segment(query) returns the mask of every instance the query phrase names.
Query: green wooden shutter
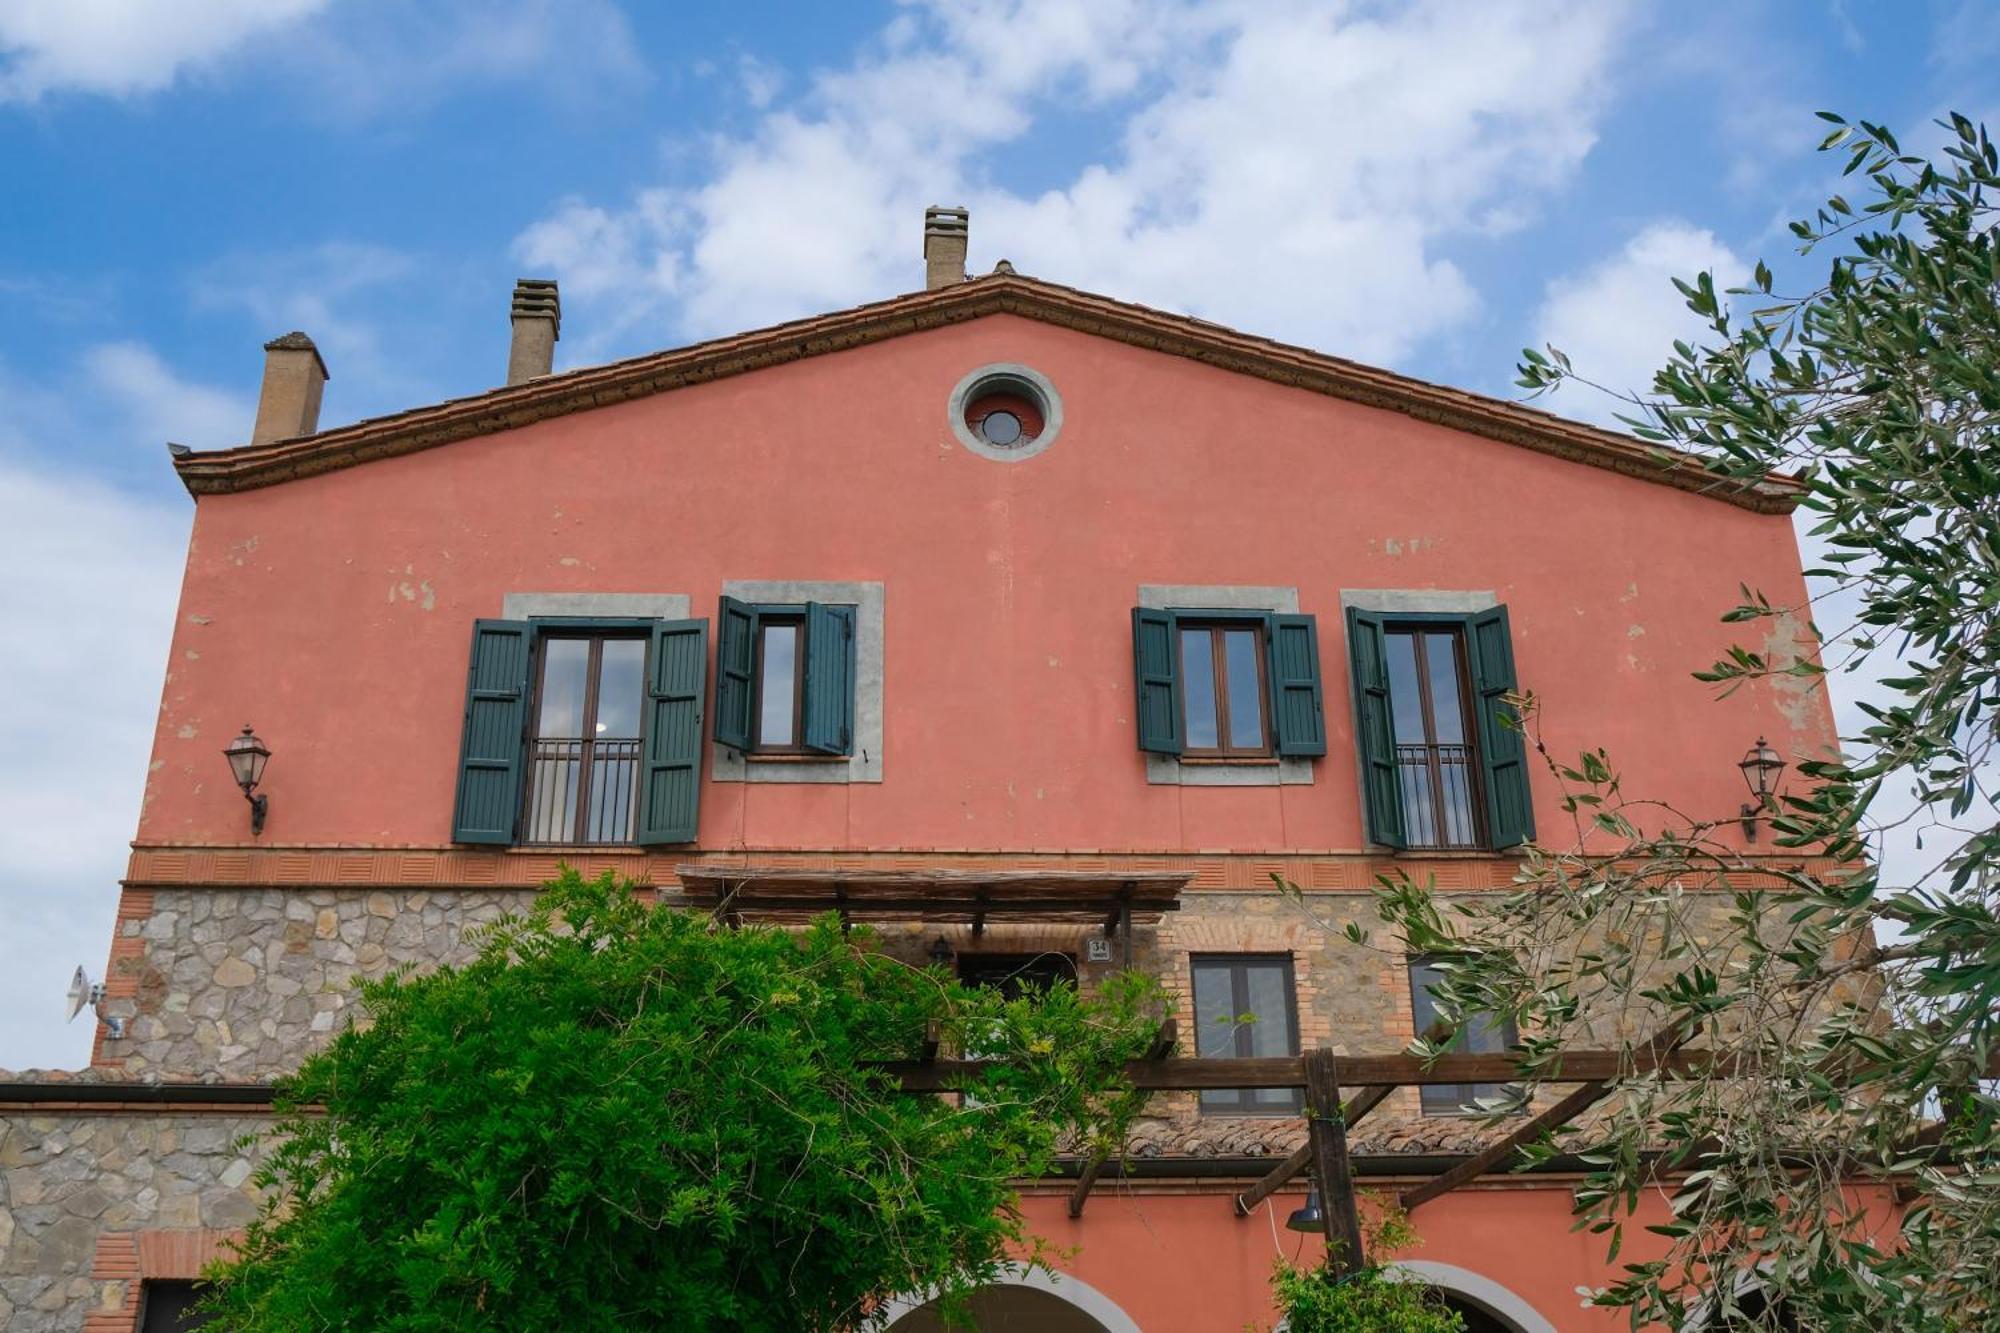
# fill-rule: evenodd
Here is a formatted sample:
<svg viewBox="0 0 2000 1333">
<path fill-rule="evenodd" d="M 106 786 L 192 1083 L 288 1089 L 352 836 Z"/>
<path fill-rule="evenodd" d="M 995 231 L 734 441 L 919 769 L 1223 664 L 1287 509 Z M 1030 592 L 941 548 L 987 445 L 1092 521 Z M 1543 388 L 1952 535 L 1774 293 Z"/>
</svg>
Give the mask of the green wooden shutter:
<svg viewBox="0 0 2000 1333">
<path fill-rule="evenodd" d="M 525 729 L 533 628 L 528 621 L 476 620 L 472 638 L 461 753 L 453 822 L 453 840 L 462 843 L 511 845 L 521 802 L 520 787 L 524 765 Z"/>
<path fill-rule="evenodd" d="M 1478 715 L 1478 739 L 1491 846 L 1497 849 L 1515 846 L 1534 837 L 1525 745 L 1514 711 L 1504 697 L 1518 689 L 1506 606 L 1469 615 L 1466 630 L 1469 664 Z"/>
<path fill-rule="evenodd" d="M 1277 753 L 1282 756 L 1320 756 L 1326 753 L 1322 686 L 1315 619 L 1312 615 L 1274 614 L 1268 618 L 1268 665 L 1270 697 Z"/>
<path fill-rule="evenodd" d="M 692 842 L 696 837 L 700 789 L 708 625 L 707 620 L 657 621 L 652 633 L 647 669 L 647 697 L 643 729 L 638 844 L 647 845 Z"/>
<path fill-rule="evenodd" d="M 755 607 L 724 595 L 720 600 L 718 617 L 716 742 L 741 752 L 749 750 L 751 743 L 758 619 Z"/>
<path fill-rule="evenodd" d="M 800 736 L 804 749 L 830 755 L 846 755 L 852 753 L 855 669 L 855 607 L 807 603 L 805 621 L 803 703 Z"/>
<path fill-rule="evenodd" d="M 1135 705 L 1138 729 L 1138 747 L 1144 751 L 1178 756 L 1183 751 L 1183 724 L 1175 627 L 1172 612 L 1137 607 L 1132 612 L 1137 687 Z"/>
<path fill-rule="evenodd" d="M 1378 614 L 1350 608 L 1347 612 L 1348 642 L 1367 833 L 1373 842 L 1401 849 L 1407 842 L 1399 772 L 1396 757 L 1385 648 L 1383 618 Z"/>
</svg>

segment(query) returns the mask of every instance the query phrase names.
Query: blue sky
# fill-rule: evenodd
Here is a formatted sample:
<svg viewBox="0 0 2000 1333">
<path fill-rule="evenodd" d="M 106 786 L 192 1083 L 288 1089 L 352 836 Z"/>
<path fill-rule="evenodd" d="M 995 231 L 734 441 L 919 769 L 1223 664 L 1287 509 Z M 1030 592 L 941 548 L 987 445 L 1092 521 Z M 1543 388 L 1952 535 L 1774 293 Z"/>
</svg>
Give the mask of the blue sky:
<svg viewBox="0 0 2000 1333">
<path fill-rule="evenodd" d="M 87 1024 L 60 1025 L 60 994 L 75 962 L 100 970 L 147 756 L 191 505 L 166 466 L 165 440 L 218 448 L 247 438 L 264 340 L 296 327 L 316 337 L 331 368 L 324 425 L 489 388 L 505 371 L 507 296 L 516 275 L 559 277 L 566 311 L 558 365 L 579 365 L 889 295 L 921 284 L 920 219 L 927 202 L 970 204 L 974 270 L 1007 256 L 1021 271 L 1171 308 L 1476 390 L 1507 395 L 1519 347 L 1552 338 L 1603 382 L 1640 387 L 1685 321 L 1666 277 L 1709 265 L 1737 277 L 1758 258 L 1803 281 L 1782 225 L 1833 187 L 1832 163 L 1813 154 L 1821 106 L 1891 123 L 1911 146 L 1946 107 L 1989 119 L 2000 80 L 2000 8 L 1969 3 L 1475 4 L 1129 3 L 1125 0 L 675 7 L 597 0 L 0 0 L 0 551 L 31 576 L 0 590 L 11 645 L 0 670 L 15 705 L 0 722 L 0 1066 L 73 1065 L 87 1056 Z M 1571 394 L 1547 405 L 1603 419 L 1607 405 Z"/>
</svg>

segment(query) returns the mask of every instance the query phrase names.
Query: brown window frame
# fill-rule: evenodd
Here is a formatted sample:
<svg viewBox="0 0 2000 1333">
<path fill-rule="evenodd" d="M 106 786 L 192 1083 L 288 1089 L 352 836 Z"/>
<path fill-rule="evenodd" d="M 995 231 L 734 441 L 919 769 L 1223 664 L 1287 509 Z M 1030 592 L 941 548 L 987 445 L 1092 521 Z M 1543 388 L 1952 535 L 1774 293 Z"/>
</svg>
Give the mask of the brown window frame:
<svg viewBox="0 0 2000 1333">
<path fill-rule="evenodd" d="M 1409 849 L 1458 851 L 1487 849 L 1491 846 L 1484 787 L 1484 765 L 1470 669 L 1468 640 L 1464 624 L 1456 619 L 1438 620 L 1385 618 L 1381 627 L 1385 641 L 1397 635 L 1411 636 L 1420 713 L 1427 738 L 1422 744 L 1429 752 L 1425 765 L 1430 793 L 1433 830 L 1442 830 L 1446 824 L 1443 767 L 1436 753 L 1440 746 L 1428 659 L 1428 635 L 1447 634 L 1454 643 L 1454 666 L 1459 690 L 1460 729 L 1464 738 L 1466 787 L 1471 835 L 1469 842 L 1417 842 L 1413 836 L 1408 839 Z M 1394 747 L 1399 753 L 1406 743 L 1392 737 Z M 1406 834 L 1411 820 L 1405 810 Z"/>
<path fill-rule="evenodd" d="M 1182 760 L 1264 761 L 1275 757 L 1275 732 L 1271 709 L 1268 654 L 1263 616 L 1186 615 L 1176 612 L 1173 619 L 1175 661 L 1181 677 Z M 1261 747 L 1250 748 L 1231 744 L 1227 667 L 1223 631 L 1250 631 L 1256 655 L 1255 673 L 1260 711 Z M 1209 634 L 1214 690 L 1217 746 L 1203 747 L 1192 745 L 1185 663 L 1181 635 L 1191 631 Z"/>
<path fill-rule="evenodd" d="M 537 628 L 528 716 L 527 752 L 523 769 L 521 831 L 517 846 L 634 846 L 638 830 L 636 772 L 632 792 L 634 807 L 625 839 L 593 839 L 588 836 L 593 808 L 589 779 L 599 743 L 594 735 L 604 643 L 611 640 L 648 642 L 651 633 L 647 627 L 619 625 L 600 626 L 556 624 Z M 569 838 L 558 841 L 532 839 L 532 813 L 538 792 L 535 769 L 538 741 L 577 741 L 578 800 Z M 585 666 L 585 693 L 580 728 L 585 734 L 580 737 L 544 737 L 540 729 L 548 643 L 580 640 L 590 644 Z M 615 744 L 641 746 L 643 742 L 621 737 Z M 643 667 L 640 715 L 644 712 Z M 635 765 L 641 757 L 636 747 L 633 756 Z"/>
<path fill-rule="evenodd" d="M 1196 991 L 1202 966 L 1227 965 L 1230 969 L 1232 1012 L 1238 1016 L 1249 1011 L 1247 974 L 1243 969 L 1251 965 L 1274 965 L 1282 968 L 1292 1056 L 1301 1054 L 1302 1042 L 1299 1020 L 1296 964 L 1290 953 L 1203 953 L 1189 953 L 1189 1001 L 1193 1014 L 1197 1058 L 1229 1058 L 1199 1051 L 1200 1013 Z M 1303 1113 L 1302 1089 L 1289 1089 L 1289 1106 L 1253 1102 L 1250 1088 L 1200 1090 L 1197 1100 L 1200 1112 L 1205 1115 L 1289 1118 Z M 1237 1025 L 1232 1032 L 1232 1057 L 1250 1057 L 1248 1025 Z"/>
<path fill-rule="evenodd" d="M 774 607 L 768 610 L 759 607 L 752 663 L 751 745 L 748 753 L 754 755 L 803 756 L 825 757 L 806 748 L 803 743 L 805 683 L 806 612 L 802 609 L 794 611 L 788 607 Z M 764 635 L 773 624 L 794 629 L 792 740 L 787 743 L 772 743 L 764 740 L 762 734 L 767 658 Z"/>
</svg>

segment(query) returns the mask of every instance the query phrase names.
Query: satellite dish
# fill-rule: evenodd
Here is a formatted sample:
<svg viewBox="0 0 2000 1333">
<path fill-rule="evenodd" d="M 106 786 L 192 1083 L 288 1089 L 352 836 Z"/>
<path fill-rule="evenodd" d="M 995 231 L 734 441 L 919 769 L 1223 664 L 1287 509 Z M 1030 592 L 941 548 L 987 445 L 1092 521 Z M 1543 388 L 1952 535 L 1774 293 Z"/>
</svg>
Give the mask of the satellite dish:
<svg viewBox="0 0 2000 1333">
<path fill-rule="evenodd" d="M 94 988 L 85 969 L 79 965 L 76 969 L 67 994 L 68 1005 L 67 1019 L 72 1022 L 81 1011 L 85 1004 L 92 1001 Z"/>
</svg>

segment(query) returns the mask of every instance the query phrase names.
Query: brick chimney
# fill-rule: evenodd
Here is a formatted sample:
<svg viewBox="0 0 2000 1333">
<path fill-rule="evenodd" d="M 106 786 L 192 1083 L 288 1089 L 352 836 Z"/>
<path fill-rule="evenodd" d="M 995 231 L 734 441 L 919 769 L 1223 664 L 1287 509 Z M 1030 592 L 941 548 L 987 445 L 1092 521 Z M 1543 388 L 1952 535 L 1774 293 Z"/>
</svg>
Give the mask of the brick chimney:
<svg viewBox="0 0 2000 1333">
<path fill-rule="evenodd" d="M 324 385 L 330 377 L 313 341 L 303 332 L 293 331 L 265 343 L 266 360 L 251 445 L 260 445 L 316 432 Z"/>
<path fill-rule="evenodd" d="M 926 289 L 933 290 L 965 281 L 969 230 L 969 211 L 963 207 L 932 206 L 925 211 L 924 250 L 927 274 Z"/>
<path fill-rule="evenodd" d="M 552 373 L 554 343 L 558 340 L 561 313 L 558 285 L 554 279 L 518 279 L 513 293 L 511 307 L 512 335 L 506 384 L 515 385 Z"/>
</svg>

